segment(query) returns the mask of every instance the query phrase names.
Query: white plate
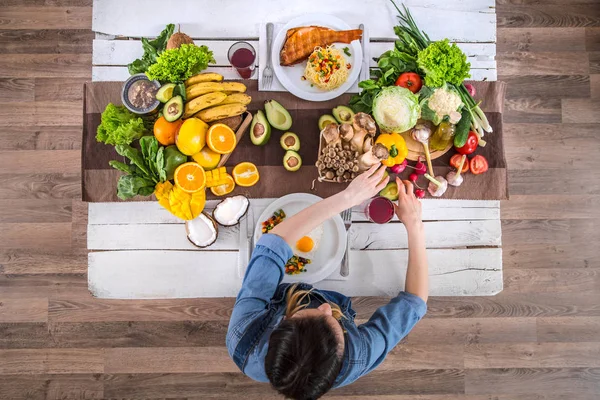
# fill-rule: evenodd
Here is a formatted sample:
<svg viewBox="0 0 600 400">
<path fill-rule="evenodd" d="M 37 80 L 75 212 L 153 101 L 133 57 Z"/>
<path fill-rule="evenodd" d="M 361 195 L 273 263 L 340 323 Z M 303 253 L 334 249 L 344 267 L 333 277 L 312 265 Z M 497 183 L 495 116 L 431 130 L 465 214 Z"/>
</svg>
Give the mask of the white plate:
<svg viewBox="0 0 600 400">
<path fill-rule="evenodd" d="M 307 272 L 296 275 L 285 275 L 283 281 L 291 283 L 296 282 L 304 282 L 309 284 L 313 284 L 326 278 L 339 268 L 344 254 L 346 242 L 346 230 L 339 214 L 323 223 L 323 235 L 321 239 L 319 247 L 313 257 L 312 262 L 306 266 Z M 262 235 L 262 223 L 270 218 L 276 210 L 283 209 L 288 218 L 311 205 L 323 199 L 312 194 L 300 193 L 287 195 L 278 199 L 269 205 L 262 213 L 258 219 L 254 234 L 255 244 Z"/>
<path fill-rule="evenodd" d="M 295 27 L 315 25 L 338 30 L 348 30 L 352 29 L 347 23 L 336 17 L 325 14 L 308 14 L 296 18 L 284 25 L 275 38 L 272 47 L 272 62 L 275 75 L 283 86 L 291 93 L 300 98 L 311 101 L 326 101 L 337 97 L 344 93 L 351 88 L 358 78 L 362 64 L 362 48 L 359 40 L 355 40 L 349 44 L 341 43 L 334 43 L 335 47 L 341 50 L 345 47 L 349 47 L 351 56 L 345 55 L 346 59 L 351 65 L 350 74 L 346 82 L 336 89 L 329 91 L 325 91 L 316 87 L 312 87 L 310 82 L 302 79 L 306 65 L 306 60 L 300 63 L 292 66 L 281 66 L 279 62 L 280 58 L 280 52 L 283 46 L 285 39 L 287 30 Z"/>
</svg>

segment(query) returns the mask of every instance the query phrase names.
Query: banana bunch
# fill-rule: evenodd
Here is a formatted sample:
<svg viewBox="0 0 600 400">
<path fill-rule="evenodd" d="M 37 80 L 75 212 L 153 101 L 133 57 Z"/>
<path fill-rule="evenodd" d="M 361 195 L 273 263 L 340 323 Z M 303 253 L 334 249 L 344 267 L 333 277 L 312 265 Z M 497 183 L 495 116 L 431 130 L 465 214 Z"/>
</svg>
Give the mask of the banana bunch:
<svg viewBox="0 0 600 400">
<path fill-rule="evenodd" d="M 216 73 L 202 73 L 191 77 L 185 81 L 187 101 L 184 110 L 183 118 L 197 117 L 207 123 L 217 120 L 242 114 L 246 111 L 248 105 L 251 101 L 251 97 L 244 93 L 246 90 L 246 86 L 239 82 L 223 82 L 223 76 Z"/>
</svg>

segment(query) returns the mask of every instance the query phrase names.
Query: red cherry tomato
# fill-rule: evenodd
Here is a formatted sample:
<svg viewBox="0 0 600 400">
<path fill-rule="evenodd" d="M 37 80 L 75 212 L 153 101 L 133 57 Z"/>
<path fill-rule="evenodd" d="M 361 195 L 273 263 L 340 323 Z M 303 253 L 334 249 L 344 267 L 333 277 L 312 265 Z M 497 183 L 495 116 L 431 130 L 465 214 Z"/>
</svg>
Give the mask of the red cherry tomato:
<svg viewBox="0 0 600 400">
<path fill-rule="evenodd" d="M 479 140 L 478 139 L 477 135 L 472 131 L 470 131 L 466 142 L 465 145 L 459 148 L 454 147 L 458 153 L 467 155 L 471 154 L 477 149 Z"/>
<path fill-rule="evenodd" d="M 462 156 L 461 154 L 456 154 L 450 158 L 450 165 L 455 168 L 459 167 Z M 464 164 L 463 165 L 461 173 L 465 173 L 469 171 L 469 160 L 465 160 Z"/>
<path fill-rule="evenodd" d="M 481 174 L 487 171 L 488 169 L 488 162 L 486 158 L 481 155 L 477 155 L 471 159 L 470 164 L 470 168 L 472 173 L 476 175 Z"/>
<path fill-rule="evenodd" d="M 417 73 L 410 72 L 406 72 L 401 74 L 395 82 L 395 86 L 400 86 L 409 89 L 413 93 L 417 93 L 421 89 L 422 85 L 422 81 L 420 77 Z"/>
</svg>

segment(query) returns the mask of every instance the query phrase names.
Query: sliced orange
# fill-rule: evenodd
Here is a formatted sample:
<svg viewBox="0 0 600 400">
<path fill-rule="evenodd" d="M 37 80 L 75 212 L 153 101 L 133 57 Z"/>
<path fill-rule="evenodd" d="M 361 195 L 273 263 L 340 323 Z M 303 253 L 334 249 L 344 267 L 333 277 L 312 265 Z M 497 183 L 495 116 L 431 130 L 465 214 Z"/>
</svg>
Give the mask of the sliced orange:
<svg viewBox="0 0 600 400">
<path fill-rule="evenodd" d="M 235 183 L 233 178 L 231 175 L 227 174 L 225 178 L 226 178 L 226 183 L 223 184 L 218 186 L 212 187 L 210 189 L 213 194 L 217 196 L 222 196 L 232 192 L 233 191 L 235 187 Z"/>
<path fill-rule="evenodd" d="M 228 126 L 224 124 L 219 123 L 211 126 L 208 131 L 206 140 L 208 145 L 210 149 L 217 153 L 222 154 L 226 154 L 230 153 L 235 149 L 237 141 L 236 136 L 233 130 Z"/>
<path fill-rule="evenodd" d="M 204 189 L 206 182 L 206 177 L 204 169 L 196 162 L 188 162 L 180 165 L 174 172 L 174 177 L 175 185 L 185 192 L 190 193 L 194 193 Z"/>
<path fill-rule="evenodd" d="M 247 187 L 252 186 L 258 182 L 260 178 L 259 173 L 257 167 L 253 163 L 247 162 L 242 162 L 234 167 L 232 174 L 236 184 L 240 186 Z"/>
</svg>

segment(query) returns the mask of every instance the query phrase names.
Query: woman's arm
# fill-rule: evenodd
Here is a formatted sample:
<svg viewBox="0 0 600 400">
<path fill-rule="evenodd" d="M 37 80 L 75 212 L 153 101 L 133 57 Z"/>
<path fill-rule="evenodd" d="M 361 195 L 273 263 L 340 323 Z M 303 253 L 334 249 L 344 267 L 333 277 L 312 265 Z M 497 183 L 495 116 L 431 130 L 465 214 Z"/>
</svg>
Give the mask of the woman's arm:
<svg viewBox="0 0 600 400">
<path fill-rule="evenodd" d="M 419 297 L 426 302 L 428 298 L 428 267 L 425 243 L 424 229 L 422 219 L 421 203 L 414 194 L 413 185 L 410 181 L 402 181 L 398 178 L 396 178 L 399 190 L 399 195 L 398 204 L 396 207 L 396 214 L 407 230 L 408 240 L 408 265 L 405 286 L 405 291 Z"/>
<path fill-rule="evenodd" d="M 318 202 L 313 205 L 286 219 L 269 232 L 278 235 L 291 245 L 328 219 L 345 210 L 359 204 L 373 196 L 383 189 L 388 182 L 389 178 L 383 179 L 384 174 L 386 167 L 382 165 L 378 168 L 375 166 L 353 180 L 348 187 L 344 191 Z"/>
</svg>

